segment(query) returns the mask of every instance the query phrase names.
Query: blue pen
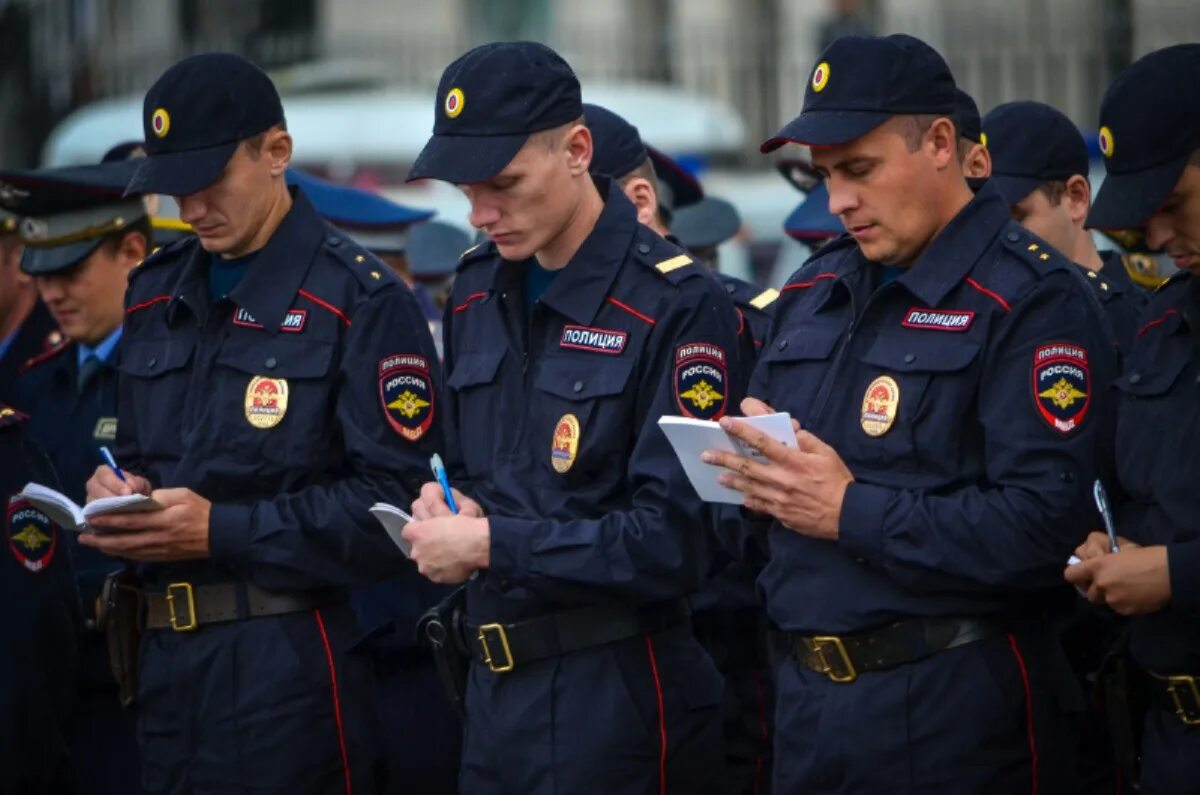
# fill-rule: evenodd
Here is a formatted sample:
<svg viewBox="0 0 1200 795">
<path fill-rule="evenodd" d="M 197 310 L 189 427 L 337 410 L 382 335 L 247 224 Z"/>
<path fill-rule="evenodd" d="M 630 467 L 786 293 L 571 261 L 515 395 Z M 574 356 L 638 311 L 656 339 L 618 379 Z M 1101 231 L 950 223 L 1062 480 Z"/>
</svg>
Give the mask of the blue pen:
<svg viewBox="0 0 1200 795">
<path fill-rule="evenodd" d="M 100 446 L 99 451 L 106 464 L 110 467 L 119 479 L 125 483 L 126 479 L 123 474 L 110 450 L 105 446 Z"/>
<path fill-rule="evenodd" d="M 451 488 L 443 462 L 439 454 L 435 453 L 430 460 L 430 464 L 432 472 L 442 488 L 447 505 L 453 513 L 458 514 L 459 510 L 453 497 Z"/>
</svg>

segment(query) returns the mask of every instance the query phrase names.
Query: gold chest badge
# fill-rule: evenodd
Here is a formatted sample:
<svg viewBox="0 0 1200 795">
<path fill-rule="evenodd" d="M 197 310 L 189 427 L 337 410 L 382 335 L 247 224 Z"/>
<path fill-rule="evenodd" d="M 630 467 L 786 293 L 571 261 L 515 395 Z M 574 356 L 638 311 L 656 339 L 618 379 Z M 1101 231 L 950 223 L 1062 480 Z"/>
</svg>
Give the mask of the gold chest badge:
<svg viewBox="0 0 1200 795">
<path fill-rule="evenodd" d="M 245 396 L 244 405 L 246 419 L 255 428 L 268 429 L 276 426 L 281 422 L 287 411 L 289 390 L 286 379 L 255 376 L 248 385 Z"/>
<path fill-rule="evenodd" d="M 563 475 L 570 470 L 577 456 L 579 440 L 581 433 L 579 422 L 574 414 L 567 414 L 562 416 L 556 424 L 552 442 L 551 461 L 554 470 Z"/>
<path fill-rule="evenodd" d="M 896 418 L 900 399 L 900 390 L 895 380 L 888 376 L 879 376 L 868 385 L 863 399 L 860 420 L 861 428 L 870 436 L 875 437 L 882 436 L 891 428 Z"/>
</svg>

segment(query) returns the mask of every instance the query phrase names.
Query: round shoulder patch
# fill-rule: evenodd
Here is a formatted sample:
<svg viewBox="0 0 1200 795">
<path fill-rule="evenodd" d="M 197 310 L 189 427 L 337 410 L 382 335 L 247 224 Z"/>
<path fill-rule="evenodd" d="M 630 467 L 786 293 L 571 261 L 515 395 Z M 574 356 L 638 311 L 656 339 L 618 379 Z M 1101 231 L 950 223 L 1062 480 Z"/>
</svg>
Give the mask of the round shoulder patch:
<svg viewBox="0 0 1200 795">
<path fill-rule="evenodd" d="M 727 402 L 728 382 L 726 356 L 722 348 L 710 343 L 697 342 L 679 345 L 676 349 L 674 386 L 677 404 L 683 416 L 706 420 L 717 420 L 725 414 Z"/>
<path fill-rule="evenodd" d="M 13 497 L 8 504 L 6 516 L 6 539 L 11 554 L 28 571 L 36 573 L 43 571 L 52 561 L 58 544 L 58 531 L 48 516 L 21 497 Z"/>
<path fill-rule="evenodd" d="M 1059 433 L 1066 436 L 1080 427 L 1090 407 L 1090 371 L 1086 349 L 1066 342 L 1038 347 L 1034 354 L 1032 371 L 1033 395 L 1038 412 L 1047 425 Z"/>
<path fill-rule="evenodd" d="M 423 437 L 432 424 L 434 413 L 434 393 L 428 360 L 424 357 L 414 354 L 395 354 L 383 358 L 378 364 L 379 395 L 386 420 L 395 431 L 408 441 L 416 441 Z"/>
</svg>

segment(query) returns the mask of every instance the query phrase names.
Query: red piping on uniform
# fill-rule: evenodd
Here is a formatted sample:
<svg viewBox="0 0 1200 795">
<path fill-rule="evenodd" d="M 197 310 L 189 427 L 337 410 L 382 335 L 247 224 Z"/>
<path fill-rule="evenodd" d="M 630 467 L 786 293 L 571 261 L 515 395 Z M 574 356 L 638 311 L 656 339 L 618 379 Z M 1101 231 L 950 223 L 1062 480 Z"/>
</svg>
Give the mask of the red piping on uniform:
<svg viewBox="0 0 1200 795">
<path fill-rule="evenodd" d="M 321 614 L 318 608 L 314 612 L 317 624 L 326 653 L 331 677 L 332 695 L 339 745 L 343 766 L 346 795 L 351 795 L 352 791 L 351 775 L 343 728 L 338 686 L 335 666 L 332 651 Z"/>
<path fill-rule="evenodd" d="M 656 325 L 656 321 L 652 318 L 640 312 L 612 297 L 605 299 L 610 303 L 651 325 Z"/>
<path fill-rule="evenodd" d="M 833 279 L 837 278 L 837 273 L 823 273 L 817 275 L 813 280 L 806 282 L 800 282 L 786 285 L 780 289 L 784 291 L 796 289 L 806 289 L 814 286 L 819 280 L 826 279 Z"/>
<path fill-rule="evenodd" d="M 299 289 L 298 293 L 311 301 L 333 313 L 343 321 L 348 328 L 351 324 L 351 321 L 340 309 L 317 297 L 303 289 Z"/>
<path fill-rule="evenodd" d="M 743 333 L 745 326 L 745 318 L 740 308 L 735 307 L 735 311 L 736 311 L 739 318 L 739 325 L 737 331 L 737 335 L 740 337 Z"/>
<path fill-rule="evenodd" d="M 475 300 L 485 298 L 488 294 L 485 292 L 478 292 L 468 296 L 464 302 L 453 309 L 454 314 L 466 310 L 471 303 Z"/>
<path fill-rule="evenodd" d="M 983 294 L 993 299 L 997 302 L 1007 311 L 1011 311 L 1010 305 L 1000 296 L 996 293 L 984 287 L 972 278 L 968 276 L 965 280 L 967 284 Z"/>
<path fill-rule="evenodd" d="M 665 721 L 665 713 L 663 692 L 652 641 L 649 635 L 645 637 L 651 669 L 655 685 L 658 707 L 658 718 L 660 738 L 660 755 L 659 760 L 660 782 L 659 791 L 661 795 L 666 795 L 667 791 L 666 771 L 667 749 L 667 735 Z"/>
<path fill-rule="evenodd" d="M 1147 332 L 1148 330 L 1165 322 L 1169 316 L 1177 314 L 1176 309 L 1167 309 L 1162 316 L 1149 322 L 1138 331 L 1138 336 L 1140 336 Z"/>
<path fill-rule="evenodd" d="M 758 668 L 753 668 L 751 672 L 755 689 L 760 733 L 765 749 L 769 740 L 769 733 L 764 695 Z M 755 764 L 754 795 L 759 795 L 761 791 L 764 760 L 764 753 L 760 752 L 755 755 Z"/>
<path fill-rule="evenodd" d="M 125 314 L 128 315 L 147 308 L 159 302 L 168 301 L 173 297 L 170 295 L 160 295 L 139 304 L 127 308 Z"/>
<path fill-rule="evenodd" d="M 59 345 L 41 353 L 25 361 L 19 368 L 19 372 L 23 373 L 28 370 L 62 353 L 66 348 L 67 344 L 59 344 Z"/>
<path fill-rule="evenodd" d="M 1025 693 L 1028 741 L 1031 757 L 1031 795 L 1037 795 L 1038 787 L 1038 759 L 1035 738 L 1030 681 L 1024 659 L 1014 635 L 1009 633 L 1008 639 L 1020 672 Z"/>
</svg>

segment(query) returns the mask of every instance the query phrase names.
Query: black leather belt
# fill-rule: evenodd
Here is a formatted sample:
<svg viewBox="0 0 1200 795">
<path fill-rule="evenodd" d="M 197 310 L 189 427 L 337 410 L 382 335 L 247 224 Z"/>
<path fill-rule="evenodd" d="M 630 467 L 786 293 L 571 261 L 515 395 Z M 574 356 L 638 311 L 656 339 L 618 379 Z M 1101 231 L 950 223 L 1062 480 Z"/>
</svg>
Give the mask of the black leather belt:
<svg viewBox="0 0 1200 795">
<path fill-rule="evenodd" d="M 1153 699 L 1156 703 L 1172 712 L 1187 726 L 1200 726 L 1200 677 L 1192 675 L 1169 675 L 1146 672 L 1146 679 Z"/>
<path fill-rule="evenodd" d="M 467 623 L 465 640 L 473 655 L 495 673 L 507 673 L 519 664 L 524 664 L 647 634 L 655 634 L 687 623 L 689 612 L 686 602 L 682 601 L 640 609 L 612 606 L 594 606 L 559 612 L 510 624 L 492 623 L 479 625 Z"/>
<path fill-rule="evenodd" d="M 862 673 L 886 669 L 918 661 L 939 652 L 1005 633 L 999 623 L 980 619 L 930 618 L 904 620 L 869 632 L 840 636 L 826 635 L 808 636 L 791 633 L 793 650 L 798 662 L 838 683 L 851 683 Z"/>
<path fill-rule="evenodd" d="M 172 629 L 178 632 L 188 632 L 204 625 L 312 610 L 335 602 L 328 592 L 310 593 L 297 592 L 283 593 L 269 592 L 247 582 L 232 582 L 196 585 L 188 582 L 178 582 L 169 584 L 165 592 L 145 592 L 146 629 Z"/>
</svg>

